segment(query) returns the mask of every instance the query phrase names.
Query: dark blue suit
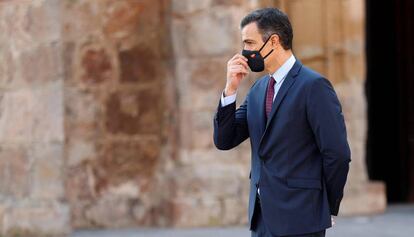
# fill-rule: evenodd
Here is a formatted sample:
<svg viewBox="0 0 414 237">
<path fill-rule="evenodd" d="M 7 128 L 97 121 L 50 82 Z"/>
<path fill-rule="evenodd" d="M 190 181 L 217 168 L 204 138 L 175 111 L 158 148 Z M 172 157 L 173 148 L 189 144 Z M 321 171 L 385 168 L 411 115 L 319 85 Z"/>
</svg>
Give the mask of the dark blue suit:
<svg viewBox="0 0 414 237">
<path fill-rule="evenodd" d="M 251 171 L 249 209 L 249 217 L 250 229 L 253 215 L 258 187 L 260 187 L 260 196 L 263 219 L 272 234 L 277 236 L 302 234 L 316 232 L 331 227 L 331 215 L 337 215 L 348 173 L 350 158 L 350 150 L 348 145 L 344 120 L 340 103 L 330 82 L 315 72 L 296 61 L 286 77 L 273 103 L 272 110 L 267 122 L 264 109 L 265 97 L 269 76 L 263 77 L 256 81 L 249 91 L 243 104 L 236 110 L 235 102 L 222 108 L 220 103 L 214 119 L 214 142 L 217 148 L 223 150 L 231 149 L 250 137 L 251 145 Z"/>
</svg>

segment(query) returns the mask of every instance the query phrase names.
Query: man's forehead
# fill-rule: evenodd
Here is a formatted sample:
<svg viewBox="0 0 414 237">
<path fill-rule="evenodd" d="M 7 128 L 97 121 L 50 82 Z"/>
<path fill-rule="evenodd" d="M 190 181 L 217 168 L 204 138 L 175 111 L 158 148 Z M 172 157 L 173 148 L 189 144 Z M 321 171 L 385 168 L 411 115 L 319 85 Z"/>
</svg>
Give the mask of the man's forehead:
<svg viewBox="0 0 414 237">
<path fill-rule="evenodd" d="M 255 22 L 253 22 L 248 24 L 241 29 L 242 40 L 254 40 L 260 37 L 260 33 L 259 33 L 257 25 Z"/>
</svg>

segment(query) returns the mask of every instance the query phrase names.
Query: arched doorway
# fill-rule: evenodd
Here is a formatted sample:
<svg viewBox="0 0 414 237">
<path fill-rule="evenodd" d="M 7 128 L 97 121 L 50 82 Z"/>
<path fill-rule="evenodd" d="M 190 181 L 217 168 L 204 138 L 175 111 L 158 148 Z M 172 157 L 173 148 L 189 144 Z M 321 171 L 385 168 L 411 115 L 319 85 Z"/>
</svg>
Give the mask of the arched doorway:
<svg viewBox="0 0 414 237">
<path fill-rule="evenodd" d="M 367 73 L 366 90 L 368 105 L 368 129 L 367 152 L 367 166 L 370 179 L 385 181 L 387 188 L 388 202 L 414 202 L 414 80 L 414 15 L 414 2 L 407 0 L 388 1 L 383 2 L 371 0 L 366 0 L 366 39 Z"/>
</svg>

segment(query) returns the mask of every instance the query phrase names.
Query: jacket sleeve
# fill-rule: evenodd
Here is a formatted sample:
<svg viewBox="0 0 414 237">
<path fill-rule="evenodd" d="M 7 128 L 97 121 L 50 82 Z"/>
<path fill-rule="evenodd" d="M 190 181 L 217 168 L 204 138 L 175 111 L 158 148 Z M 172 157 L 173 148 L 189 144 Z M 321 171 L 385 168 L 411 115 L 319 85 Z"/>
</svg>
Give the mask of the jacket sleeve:
<svg viewBox="0 0 414 237">
<path fill-rule="evenodd" d="M 247 96 L 244 102 L 236 111 L 236 102 L 230 104 L 223 107 L 220 102 L 216 113 L 214 117 L 214 143 L 217 148 L 221 150 L 227 150 L 231 149 L 235 147 L 241 143 L 249 137 L 247 119 L 247 104 L 248 98 Z"/>
<path fill-rule="evenodd" d="M 339 211 L 339 207 L 343 196 L 343 192 L 349 169 L 349 163 L 351 159 L 350 149 L 348 144 L 345 124 L 341 106 L 336 94 L 330 82 L 322 77 L 311 82 L 310 88 L 307 97 L 307 115 L 310 126 L 314 134 L 317 145 L 322 155 L 323 171 L 323 175 L 326 186 L 331 215 L 337 215 Z"/>
</svg>

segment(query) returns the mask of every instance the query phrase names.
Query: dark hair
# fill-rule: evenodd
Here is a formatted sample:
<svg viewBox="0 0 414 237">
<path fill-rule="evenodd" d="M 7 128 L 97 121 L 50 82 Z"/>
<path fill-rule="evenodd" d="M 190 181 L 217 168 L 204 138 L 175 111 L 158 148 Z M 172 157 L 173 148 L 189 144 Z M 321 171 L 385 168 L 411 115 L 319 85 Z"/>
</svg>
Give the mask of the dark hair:
<svg viewBox="0 0 414 237">
<path fill-rule="evenodd" d="M 277 8 L 262 8 L 254 11 L 250 13 L 242 19 L 240 26 L 242 28 L 251 23 L 256 22 L 258 29 L 262 36 L 263 41 L 265 41 L 273 34 L 278 34 L 282 47 L 286 50 L 291 49 L 292 47 L 293 31 L 288 16 Z"/>
</svg>

